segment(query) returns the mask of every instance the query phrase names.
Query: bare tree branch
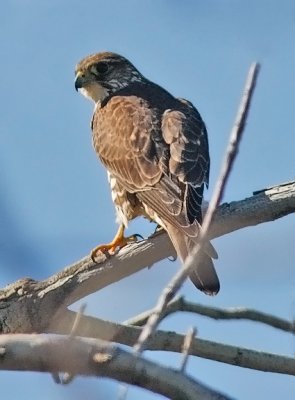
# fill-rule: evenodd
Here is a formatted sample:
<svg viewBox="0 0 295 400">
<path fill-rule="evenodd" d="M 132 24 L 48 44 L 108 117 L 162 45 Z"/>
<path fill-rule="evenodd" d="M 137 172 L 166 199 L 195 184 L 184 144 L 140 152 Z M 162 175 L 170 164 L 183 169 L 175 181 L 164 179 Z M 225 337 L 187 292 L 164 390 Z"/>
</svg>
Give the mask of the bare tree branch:
<svg viewBox="0 0 295 400">
<path fill-rule="evenodd" d="M 223 204 L 218 208 L 211 227 L 210 226 L 209 238 L 212 239 L 246 227 L 253 226 L 266 222 L 270 222 L 295 212 L 295 181 L 291 181 L 254 192 L 253 196 L 240 201 L 235 201 Z"/>
<path fill-rule="evenodd" d="M 288 332 L 295 333 L 295 322 L 286 320 L 266 313 L 255 310 L 242 307 L 237 307 L 225 309 L 213 307 L 187 301 L 182 297 L 178 297 L 169 302 L 165 311 L 161 319 L 176 312 L 191 312 L 217 320 L 229 320 L 238 319 L 249 320 L 265 324 L 278 329 Z M 143 326 L 154 310 L 149 310 L 139 315 L 124 321 L 124 325 L 130 325 Z"/>
<path fill-rule="evenodd" d="M 190 355 L 196 356 L 232 365 L 261 371 L 278 373 L 282 374 L 295 375 L 295 358 L 261 351 L 257 351 L 237 346 L 229 345 L 202 339 L 199 337 L 192 339 L 190 350 Z M 111 341 L 130 346 L 133 346 L 143 329 L 139 327 L 128 326 L 99 319 L 83 315 L 79 326 L 77 332 L 79 336 L 100 338 L 104 340 Z M 146 350 L 159 351 L 165 351 L 182 353 L 182 348 L 185 336 L 172 332 L 158 330 L 149 339 L 146 344 Z M 66 334 L 72 325 L 76 317 L 76 312 L 67 310 L 53 321 L 48 333 Z"/>
<path fill-rule="evenodd" d="M 199 400 L 229 400 L 230 398 L 213 390 L 181 372 L 142 358 L 138 358 L 119 347 L 97 339 L 91 339 L 53 335 L 4 335 L 0 336 L 0 370 L 36 371 L 56 373 L 66 371 L 71 375 L 82 375 L 107 377 L 144 388 L 172 399 Z"/>
<path fill-rule="evenodd" d="M 241 140 L 255 87 L 260 66 L 256 63 L 251 65 L 247 78 L 244 91 L 234 125 L 230 136 L 223 163 L 222 164 L 219 176 L 217 180 L 209 206 L 204 218 L 202 226 L 198 238 L 198 243 L 195 247 L 194 251 L 187 257 L 180 271 L 175 274 L 175 275 L 162 292 L 155 307 L 134 347 L 135 352 L 140 353 L 144 350 L 145 343 L 150 336 L 154 333 L 158 325 L 162 315 L 168 303 L 175 295 L 192 271 L 198 267 L 202 259 L 197 256 L 208 237 L 209 229 L 214 215 L 223 195 L 228 178 L 233 166 L 234 161 L 238 153 L 239 145 Z"/>
<path fill-rule="evenodd" d="M 103 288 L 151 265 L 162 259 L 175 254 L 172 245 L 165 232 L 159 232 L 150 238 L 126 247 L 117 254 L 107 259 L 102 255 L 96 264 L 92 262 L 89 256 L 86 257 L 45 280 L 39 282 L 28 278 L 17 281 L 0 290 L 0 333 L 19 332 L 25 333 L 42 332 L 48 327 L 48 323 L 57 311 L 90 294 Z M 295 212 L 295 182 L 290 182 L 261 191 L 247 199 L 221 205 L 218 210 L 211 228 L 210 238 L 222 235 L 241 228 L 273 220 Z"/>
</svg>

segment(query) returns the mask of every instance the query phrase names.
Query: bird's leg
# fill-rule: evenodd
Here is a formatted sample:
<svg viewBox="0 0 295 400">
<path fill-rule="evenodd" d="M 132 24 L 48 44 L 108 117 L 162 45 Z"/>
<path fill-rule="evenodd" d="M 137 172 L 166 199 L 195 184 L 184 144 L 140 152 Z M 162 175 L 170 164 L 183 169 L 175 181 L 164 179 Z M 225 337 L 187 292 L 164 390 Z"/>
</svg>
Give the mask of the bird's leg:
<svg viewBox="0 0 295 400">
<path fill-rule="evenodd" d="M 114 254 L 117 248 L 121 249 L 123 247 L 130 243 L 136 242 L 140 236 L 141 235 L 136 234 L 126 237 L 124 235 L 125 228 L 123 224 L 121 224 L 114 238 L 111 242 L 107 244 L 103 244 L 96 247 L 91 251 L 91 259 L 95 262 L 95 258 L 99 252 L 103 253 Z"/>
</svg>

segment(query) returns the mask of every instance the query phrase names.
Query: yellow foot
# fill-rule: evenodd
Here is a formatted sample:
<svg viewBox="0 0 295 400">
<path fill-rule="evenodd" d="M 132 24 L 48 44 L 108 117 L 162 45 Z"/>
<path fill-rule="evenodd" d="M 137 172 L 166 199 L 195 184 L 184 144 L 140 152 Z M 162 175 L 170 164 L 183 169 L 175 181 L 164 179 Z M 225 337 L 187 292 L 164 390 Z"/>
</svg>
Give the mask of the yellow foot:
<svg viewBox="0 0 295 400">
<path fill-rule="evenodd" d="M 111 242 L 107 244 L 103 244 L 96 247 L 91 251 L 91 258 L 94 262 L 96 257 L 99 252 L 106 254 L 114 254 L 117 248 L 121 249 L 123 247 L 130 243 L 137 242 L 138 238 L 142 238 L 140 235 L 136 234 L 126 237 L 124 235 L 124 229 L 125 229 L 123 225 L 120 225 L 116 235 L 112 241 L 113 242 Z"/>
</svg>

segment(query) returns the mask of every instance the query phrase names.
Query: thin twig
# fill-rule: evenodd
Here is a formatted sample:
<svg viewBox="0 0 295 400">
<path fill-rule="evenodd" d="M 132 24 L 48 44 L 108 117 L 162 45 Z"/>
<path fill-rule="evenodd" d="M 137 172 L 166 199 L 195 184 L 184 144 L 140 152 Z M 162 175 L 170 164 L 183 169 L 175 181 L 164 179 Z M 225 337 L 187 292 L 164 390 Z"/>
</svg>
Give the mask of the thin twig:
<svg viewBox="0 0 295 400">
<path fill-rule="evenodd" d="M 222 198 L 229 175 L 232 169 L 235 158 L 237 156 L 240 143 L 246 122 L 247 117 L 259 70 L 259 64 L 253 63 L 250 68 L 246 82 L 244 91 L 233 128 L 230 137 L 224 160 L 222 164 L 220 173 L 216 183 L 210 203 L 203 222 L 202 229 L 199 235 L 199 242 L 190 256 L 187 257 L 181 270 L 175 275 L 161 294 L 155 307 L 154 312 L 150 317 L 137 342 L 134 347 L 135 352 L 139 354 L 144 350 L 145 343 L 148 339 L 155 331 L 159 323 L 161 316 L 169 301 L 173 298 L 193 269 L 197 267 L 200 259 L 197 255 L 206 239 L 213 216 L 218 205 Z"/>
<path fill-rule="evenodd" d="M 79 327 L 80 321 L 81 323 L 81 318 L 83 315 L 85 311 L 86 307 L 86 303 L 83 303 L 80 307 L 78 312 L 76 313 L 76 317 L 72 326 L 71 330 L 69 334 L 69 338 L 72 338 L 76 336 L 77 335 L 77 331 Z M 58 383 L 62 383 L 64 385 L 68 384 L 72 382 L 75 376 L 74 375 L 67 372 L 65 372 L 60 378 L 60 382 Z"/>
<path fill-rule="evenodd" d="M 183 347 L 182 348 L 182 352 L 183 356 L 180 368 L 180 372 L 181 370 L 184 374 L 187 364 L 190 353 L 190 349 L 192 345 L 193 338 L 195 337 L 196 333 L 196 328 L 193 327 L 189 329 L 184 339 Z"/>
<path fill-rule="evenodd" d="M 71 331 L 69 335 L 69 337 L 73 337 L 76 336 L 76 333 L 79 325 L 81 321 L 81 318 L 85 311 L 86 307 L 86 303 L 83 303 L 80 307 L 78 313 L 77 311 L 76 317 L 73 324 Z"/>
<path fill-rule="evenodd" d="M 225 308 L 219 308 L 186 301 L 183 297 L 177 297 L 168 303 L 167 307 L 161 317 L 161 320 L 169 315 L 178 312 L 191 312 L 217 320 L 229 320 L 238 319 L 249 320 L 261 323 L 286 332 L 295 333 L 295 322 L 291 321 L 266 313 L 256 310 L 243 307 Z M 126 325 L 143 326 L 147 321 L 149 317 L 153 312 L 153 310 L 148 310 L 123 322 Z"/>
<path fill-rule="evenodd" d="M 121 384 L 119 385 L 118 394 L 118 400 L 124 400 L 126 399 L 128 394 L 128 390 L 129 386 L 125 384 Z"/>
</svg>

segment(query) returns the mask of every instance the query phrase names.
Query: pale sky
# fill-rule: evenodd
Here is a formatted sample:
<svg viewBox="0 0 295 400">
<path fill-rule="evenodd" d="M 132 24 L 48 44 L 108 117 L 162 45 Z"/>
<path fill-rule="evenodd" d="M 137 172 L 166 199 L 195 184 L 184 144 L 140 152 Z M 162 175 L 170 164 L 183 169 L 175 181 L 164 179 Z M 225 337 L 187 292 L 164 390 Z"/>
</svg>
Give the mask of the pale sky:
<svg viewBox="0 0 295 400">
<path fill-rule="evenodd" d="M 130 59 L 143 74 L 175 95 L 191 100 L 201 113 L 208 127 L 211 158 L 211 185 L 204 198 L 209 199 L 236 111 L 249 66 L 254 59 L 263 65 L 241 149 L 228 185 L 224 201 L 240 200 L 251 195 L 253 191 L 294 179 L 295 168 L 293 118 L 294 114 L 295 70 L 295 5 L 294 1 L 254 0 L 187 1 L 143 0 L 107 1 L 11 0 L 1 4 L 0 49 L 1 94 L 0 143 L 0 249 L 1 287 L 25 276 L 42 279 L 84 256 L 97 244 L 110 240 L 116 229 L 114 212 L 104 170 L 97 160 L 91 145 L 90 122 L 93 105 L 74 91 L 74 66 L 81 58 L 91 53 L 106 50 L 115 51 Z M 295 219 L 294 214 L 278 221 L 242 230 L 213 241 L 220 257 L 216 264 L 221 282 L 221 292 L 217 297 L 208 298 L 187 283 L 181 292 L 191 301 L 223 307 L 245 306 L 272 313 L 290 319 L 294 317 L 295 281 L 293 249 Z M 163 267 L 142 272 L 87 298 L 87 313 L 115 321 L 121 321 L 153 306 L 161 289 L 177 269 L 180 263 L 162 262 Z M 294 399 L 295 387 L 294 378 L 239 368 L 191 357 L 188 370 L 195 378 L 238 399 Z M 248 322 L 214 322 L 192 314 L 170 317 L 161 327 L 185 333 L 190 326 L 197 326 L 199 337 L 270 352 L 294 356 L 295 344 L 293 336 Z M 0 373 L 1 394 L 7 400 L 20 397 L 31 400 L 116 398 L 119 384 L 106 380 L 77 378 L 71 385 L 64 387 L 56 385 L 48 374 Z M 176 367 L 180 361 L 180 354 L 146 353 L 149 357 Z M 160 397 L 138 389 L 130 389 L 127 400 L 152 400 Z M 131 225 L 130 231 L 146 234 L 154 228 L 140 220 Z"/>
</svg>

